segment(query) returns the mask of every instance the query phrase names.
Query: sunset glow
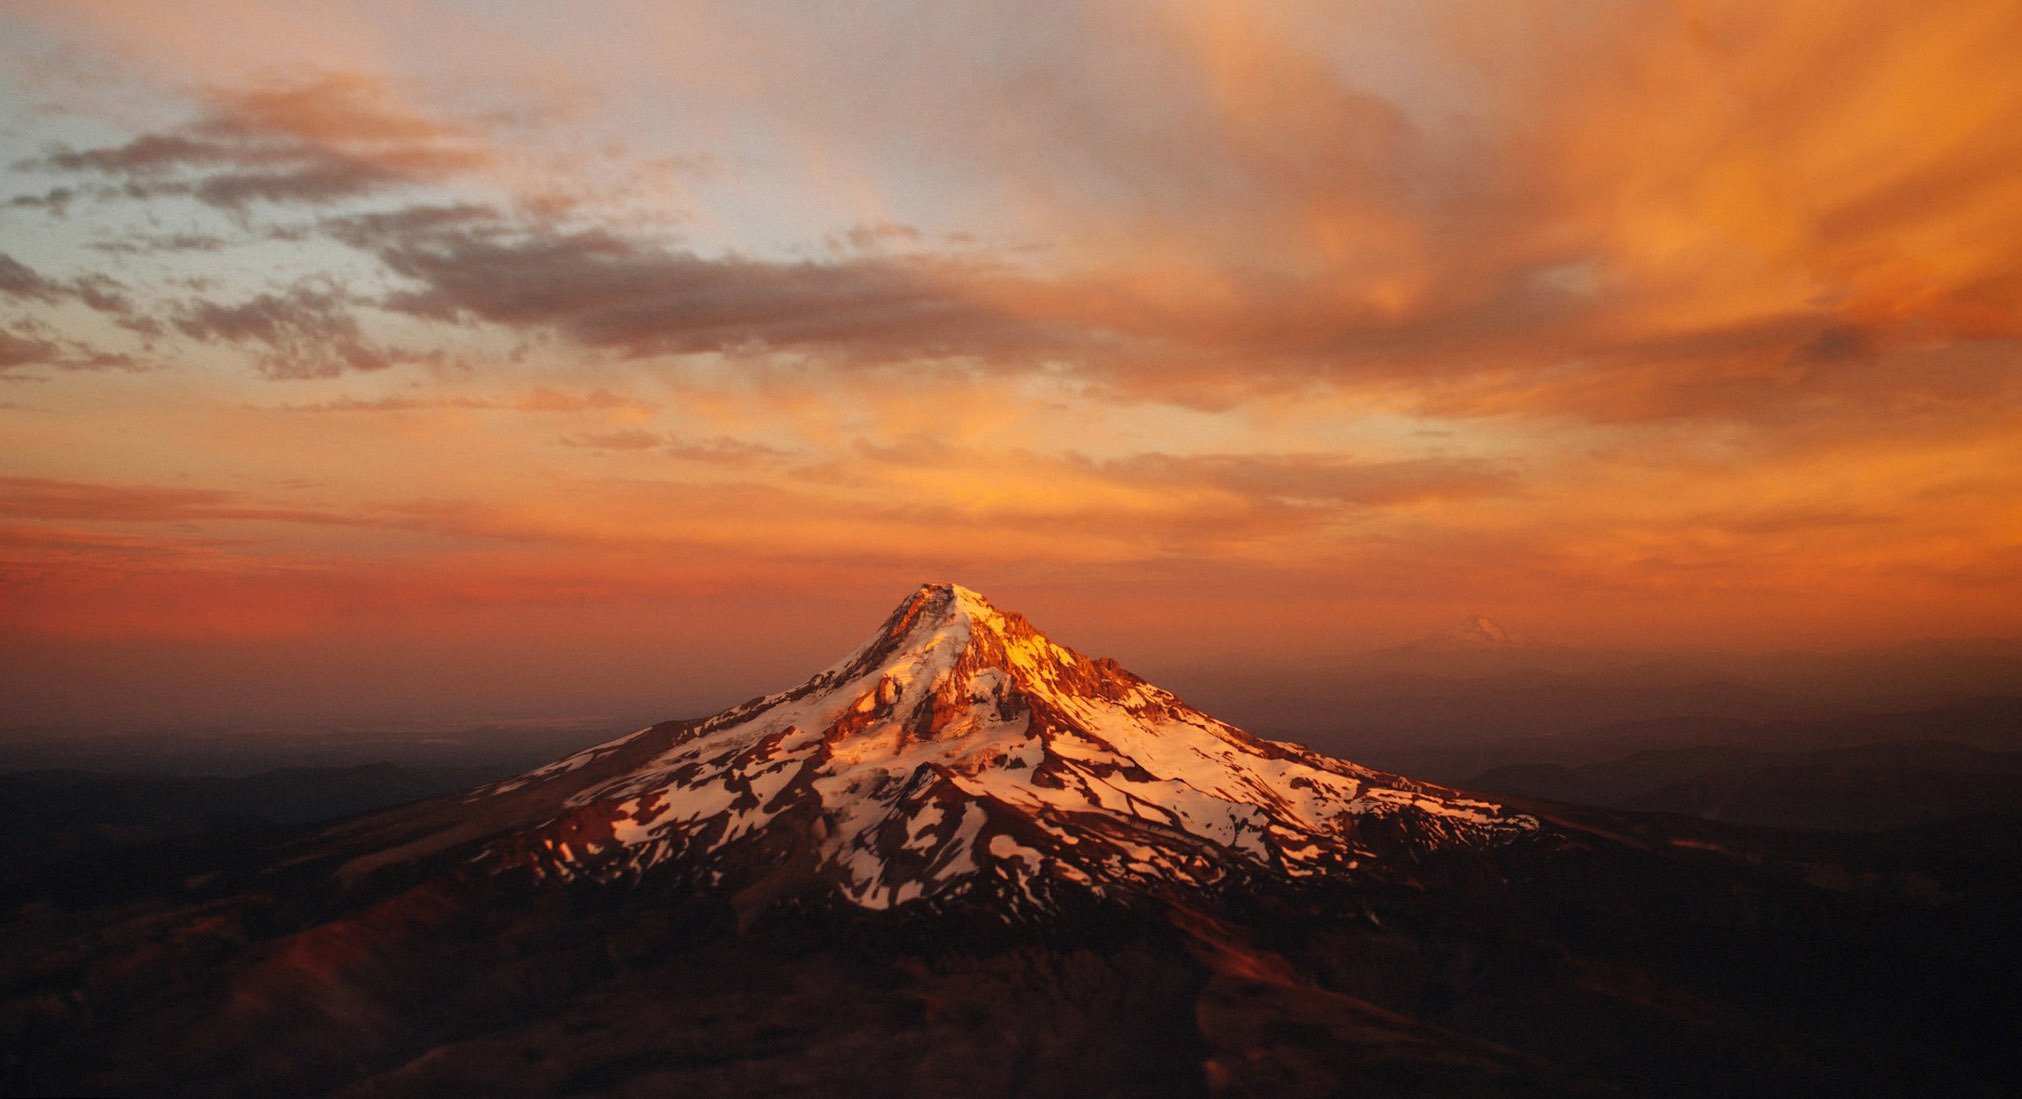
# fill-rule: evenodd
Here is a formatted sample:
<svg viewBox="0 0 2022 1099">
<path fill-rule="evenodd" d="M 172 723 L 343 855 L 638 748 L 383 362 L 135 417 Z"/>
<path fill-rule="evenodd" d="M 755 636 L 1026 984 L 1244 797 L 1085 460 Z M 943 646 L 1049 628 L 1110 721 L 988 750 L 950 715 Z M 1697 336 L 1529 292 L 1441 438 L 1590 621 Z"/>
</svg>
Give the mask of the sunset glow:
<svg viewBox="0 0 2022 1099">
<path fill-rule="evenodd" d="M 2022 7 L 2009 0 L 1841 2 L 1175 3 L 868 5 L 813 18 L 802 5 L 653 3 L 593 5 L 64 2 L 0 8 L 0 654 L 18 713 L 78 717 L 116 693 L 185 684 L 133 712 L 345 707 L 364 683 L 436 706 L 565 711 L 614 690 L 641 699 L 776 686 L 835 656 L 916 583 L 955 579 L 1135 667 L 1258 663 L 1395 644 L 1483 610 L 1529 634 L 1577 645 L 1802 649 L 2022 632 Z"/>
</svg>

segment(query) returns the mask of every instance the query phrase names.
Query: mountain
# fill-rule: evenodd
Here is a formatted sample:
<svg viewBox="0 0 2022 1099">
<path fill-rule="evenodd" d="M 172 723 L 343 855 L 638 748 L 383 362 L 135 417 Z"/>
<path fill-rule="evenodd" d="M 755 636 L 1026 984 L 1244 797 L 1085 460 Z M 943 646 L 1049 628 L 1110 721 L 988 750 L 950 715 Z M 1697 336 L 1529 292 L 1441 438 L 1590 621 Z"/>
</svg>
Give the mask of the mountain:
<svg viewBox="0 0 2022 1099">
<path fill-rule="evenodd" d="M 1460 645 L 1501 646 L 1527 644 L 1528 639 L 1513 633 L 1488 617 L 1476 614 L 1443 635 L 1443 639 Z"/>
<path fill-rule="evenodd" d="M 1241 732 L 1105 660 L 1080 655 L 967 589 L 936 583 L 909 595 L 862 646 L 798 686 L 705 718 L 657 724 L 500 782 L 154 868 L 142 881 L 21 905 L 0 927 L 0 1092 L 12 1095 L 1121 1095 L 2003 1095 L 2022 1074 L 2006 1023 L 2019 1009 L 2011 863 L 2022 851 L 2022 826 L 1996 821 L 1876 840 L 1816 838 L 1475 794 L 1409 779 Z"/>
<path fill-rule="evenodd" d="M 1363 865 L 1446 845 L 1493 845 L 1537 830 L 1537 821 L 1478 799 L 1251 736 L 1194 709 L 1108 660 L 1094 660 L 1052 641 L 1015 613 L 1002 612 L 968 589 L 939 583 L 921 587 L 856 651 L 799 686 L 705 719 L 657 725 L 478 791 L 469 800 L 494 822 L 509 816 L 524 826 L 487 846 L 478 863 L 499 872 L 523 868 L 538 878 L 618 880 L 672 865 L 690 877 L 742 881 L 792 867 L 857 906 L 874 909 L 985 892 L 1008 919 L 1064 890 L 1107 892 L 1214 890 L 1276 879 L 1356 874 Z"/>
<path fill-rule="evenodd" d="M 1435 652 L 1485 650 L 1503 650 L 1530 646 L 1534 644 L 1528 637 L 1511 631 L 1485 615 L 1472 614 L 1451 628 L 1425 637 L 1409 644 L 1406 648 L 1423 652 Z"/>
</svg>

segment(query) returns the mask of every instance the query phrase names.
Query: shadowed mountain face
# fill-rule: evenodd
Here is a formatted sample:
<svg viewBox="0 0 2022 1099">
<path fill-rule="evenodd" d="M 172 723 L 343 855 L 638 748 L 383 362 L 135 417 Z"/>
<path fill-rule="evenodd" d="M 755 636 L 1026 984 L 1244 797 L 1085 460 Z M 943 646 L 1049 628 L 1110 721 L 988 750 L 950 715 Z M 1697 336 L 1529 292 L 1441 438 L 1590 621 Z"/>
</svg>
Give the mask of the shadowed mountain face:
<svg viewBox="0 0 2022 1099">
<path fill-rule="evenodd" d="M 8 1093 L 270 1095 L 890 1094 L 1579 1095 L 2003 1094 L 2019 1068 L 2004 1029 L 2015 997 L 2014 898 L 1998 868 L 2022 846 L 2017 827 L 1983 821 L 1861 843 L 1495 799 L 1409 779 L 1242 733 L 1106 661 L 1084 657 L 962 587 L 929 584 L 910 596 L 859 649 L 802 684 L 705 719 L 658 724 L 507 780 L 241 850 L 90 908 L 22 907 L 0 938 L 0 1027 Z"/>
</svg>

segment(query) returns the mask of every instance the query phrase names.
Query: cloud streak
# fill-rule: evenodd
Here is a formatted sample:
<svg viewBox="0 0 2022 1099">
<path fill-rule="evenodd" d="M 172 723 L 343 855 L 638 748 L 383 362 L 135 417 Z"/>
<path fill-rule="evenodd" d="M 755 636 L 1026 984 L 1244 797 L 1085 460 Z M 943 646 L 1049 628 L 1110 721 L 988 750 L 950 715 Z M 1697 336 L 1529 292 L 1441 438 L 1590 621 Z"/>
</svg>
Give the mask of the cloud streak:
<svg viewBox="0 0 2022 1099">
<path fill-rule="evenodd" d="M 469 135 L 424 118 L 399 104 L 384 83 L 357 75 L 328 74 L 312 81 L 217 92 L 203 115 L 180 127 L 141 135 L 121 144 L 80 149 L 62 147 L 21 163 L 24 168 L 100 180 L 98 194 L 144 200 L 180 196 L 240 214 L 259 203 L 323 205 L 472 171 L 489 163 L 492 154 Z"/>
<path fill-rule="evenodd" d="M 245 301 L 226 305 L 202 299 L 181 305 L 171 317 L 176 331 L 197 340 L 251 347 L 261 372 L 272 379 L 328 378 L 349 371 L 380 371 L 410 356 L 372 344 L 354 313 L 355 305 L 343 292 L 299 283 L 280 293 L 263 293 Z"/>
<path fill-rule="evenodd" d="M 731 256 L 707 257 L 599 228 L 571 230 L 543 220 L 515 221 L 481 207 L 418 207 L 348 219 L 335 229 L 338 238 L 377 257 L 392 272 L 419 285 L 386 298 L 387 308 L 438 320 L 473 318 L 512 328 L 542 327 L 559 331 L 584 346 L 635 356 L 710 352 L 833 351 L 858 359 L 896 359 L 997 355 L 1008 348 L 1035 351 L 1054 343 L 1041 327 L 965 292 L 964 285 L 988 276 L 961 262 L 923 257 L 870 257 L 827 262 L 774 262 Z"/>
<path fill-rule="evenodd" d="M 1313 506 L 1384 507 L 1431 501 L 1460 500 L 1508 494 L 1517 487 L 1514 475 L 1487 462 L 1426 459 L 1384 462 L 1360 462 L 1330 454 L 1184 454 L 1148 453 L 1086 465 L 1102 474 L 1124 482 L 1169 488 L 1206 488 L 1248 499 L 1266 499 Z"/>
</svg>

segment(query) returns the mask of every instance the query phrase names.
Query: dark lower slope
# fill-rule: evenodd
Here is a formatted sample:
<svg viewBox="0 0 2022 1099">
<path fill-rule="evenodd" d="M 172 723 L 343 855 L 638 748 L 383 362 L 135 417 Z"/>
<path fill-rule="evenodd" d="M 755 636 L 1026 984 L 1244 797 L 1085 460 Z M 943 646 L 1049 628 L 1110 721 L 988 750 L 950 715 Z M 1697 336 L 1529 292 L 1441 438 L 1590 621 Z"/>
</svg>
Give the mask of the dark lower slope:
<svg viewBox="0 0 2022 1099">
<path fill-rule="evenodd" d="M 295 850 L 286 861 L 112 908 L 23 912 L 0 932 L 0 1034 L 7 1094 L 274 1095 L 1232 1094 L 1237 1095 L 2006 1095 L 2021 1074 L 2006 1026 L 2017 1012 L 2016 896 L 2004 873 L 2022 853 L 2022 829 L 2006 823 L 1877 853 L 1873 838 L 1824 841 L 1665 819 L 1537 807 L 1556 835 L 1309 890 L 1070 906 L 1042 925 L 1006 926 L 989 906 L 873 912 L 790 891 L 755 915 L 728 897 L 649 878 L 622 888 L 527 883 L 463 871 L 453 852 L 344 886 L 333 871 L 352 852 Z M 1917 865 L 1927 884 L 1895 888 Z"/>
<path fill-rule="evenodd" d="M 244 776 L 184 776 L 48 770 L 0 773 L 0 913 L 40 900 L 70 907 L 113 901 L 141 886 L 171 888 L 181 877 L 228 864 L 259 843 L 285 837 L 293 826 L 442 795 L 498 775 L 490 768 L 401 766 L 376 763 L 347 767 L 277 769 Z"/>
</svg>

